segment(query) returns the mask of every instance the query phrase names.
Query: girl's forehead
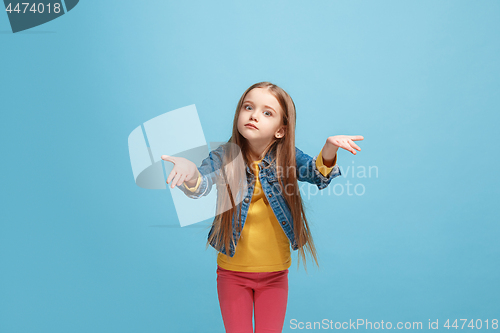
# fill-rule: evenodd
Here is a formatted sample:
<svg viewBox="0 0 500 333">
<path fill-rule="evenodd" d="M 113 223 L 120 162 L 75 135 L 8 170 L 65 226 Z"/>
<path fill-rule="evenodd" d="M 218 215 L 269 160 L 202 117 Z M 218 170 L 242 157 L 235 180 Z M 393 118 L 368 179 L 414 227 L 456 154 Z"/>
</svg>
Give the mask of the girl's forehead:
<svg viewBox="0 0 500 333">
<path fill-rule="evenodd" d="M 256 98 L 269 99 L 273 99 L 277 101 L 275 97 L 268 89 L 262 88 L 254 88 L 248 92 L 245 98 L 245 99 L 250 98 Z"/>
</svg>

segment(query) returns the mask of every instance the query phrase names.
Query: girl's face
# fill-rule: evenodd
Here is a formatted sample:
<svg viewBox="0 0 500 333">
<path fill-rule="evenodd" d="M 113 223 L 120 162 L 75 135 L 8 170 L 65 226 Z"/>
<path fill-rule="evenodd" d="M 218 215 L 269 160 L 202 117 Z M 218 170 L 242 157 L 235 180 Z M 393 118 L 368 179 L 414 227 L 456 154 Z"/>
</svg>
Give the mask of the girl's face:
<svg viewBox="0 0 500 333">
<path fill-rule="evenodd" d="M 284 127 L 282 122 L 283 112 L 278 101 L 267 89 L 261 88 L 254 88 L 246 95 L 239 113 L 237 128 L 240 134 L 247 139 L 252 147 L 258 151 L 264 150 L 271 141 L 275 138 L 281 138 L 284 134 Z"/>
</svg>

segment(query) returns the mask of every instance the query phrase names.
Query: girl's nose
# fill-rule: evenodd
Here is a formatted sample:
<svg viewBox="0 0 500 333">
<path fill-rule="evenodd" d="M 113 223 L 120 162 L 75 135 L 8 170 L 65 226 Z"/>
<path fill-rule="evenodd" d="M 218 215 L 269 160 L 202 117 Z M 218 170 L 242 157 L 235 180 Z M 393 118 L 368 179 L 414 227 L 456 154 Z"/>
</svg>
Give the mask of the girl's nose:
<svg viewBox="0 0 500 333">
<path fill-rule="evenodd" d="M 250 119 L 254 120 L 254 121 L 258 122 L 258 117 L 257 119 L 258 112 L 256 111 L 252 113 Z"/>
</svg>

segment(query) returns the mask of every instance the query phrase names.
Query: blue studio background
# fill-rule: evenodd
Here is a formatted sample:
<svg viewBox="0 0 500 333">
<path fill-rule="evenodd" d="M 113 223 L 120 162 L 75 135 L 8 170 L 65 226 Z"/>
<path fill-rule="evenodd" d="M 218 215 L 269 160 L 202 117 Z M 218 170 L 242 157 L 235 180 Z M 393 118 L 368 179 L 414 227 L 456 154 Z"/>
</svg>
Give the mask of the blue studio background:
<svg viewBox="0 0 500 333">
<path fill-rule="evenodd" d="M 208 221 L 181 229 L 169 191 L 140 189 L 134 182 L 126 141 L 131 131 L 150 118 L 195 103 L 207 142 L 228 140 L 237 101 L 250 84 L 267 80 L 282 86 L 293 98 L 298 111 L 296 145 L 311 156 L 318 154 L 328 135 L 364 135 L 357 156 L 341 149 L 337 160 L 344 175 L 331 181 L 338 191 L 304 198 L 321 266 L 318 271 L 309 257 L 308 272 L 297 270 L 297 251 L 290 266 L 288 307 L 283 332 L 295 332 L 292 322 L 367 320 L 373 322 L 422 322 L 425 331 L 429 321 L 439 320 L 440 331 L 447 319 L 482 319 L 484 328 L 500 317 L 498 215 L 495 204 L 499 194 L 497 133 L 500 78 L 500 1 L 329 1 L 297 1 L 148 1 L 80 2 L 71 12 L 40 26 L 13 35 L 6 13 L 0 15 L 0 79 L 2 202 L 0 233 L 0 332 L 224 332 L 216 290 L 216 250 L 205 248 Z M 171 126 L 190 127 L 188 121 Z M 366 177 L 357 173 L 365 167 Z"/>
</svg>

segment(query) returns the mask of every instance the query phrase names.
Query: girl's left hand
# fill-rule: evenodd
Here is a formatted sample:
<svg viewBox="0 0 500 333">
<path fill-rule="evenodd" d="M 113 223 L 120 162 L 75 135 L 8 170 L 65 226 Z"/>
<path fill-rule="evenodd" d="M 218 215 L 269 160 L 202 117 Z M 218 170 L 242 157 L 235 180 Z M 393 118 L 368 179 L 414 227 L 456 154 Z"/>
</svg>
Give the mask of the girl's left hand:
<svg viewBox="0 0 500 333">
<path fill-rule="evenodd" d="M 361 152 L 361 148 L 352 141 L 357 141 L 362 140 L 365 138 L 364 137 L 360 135 L 353 136 L 345 135 L 336 135 L 338 136 L 334 136 L 328 137 L 327 142 L 328 143 L 336 147 L 345 149 L 356 155 L 355 149 Z"/>
</svg>

